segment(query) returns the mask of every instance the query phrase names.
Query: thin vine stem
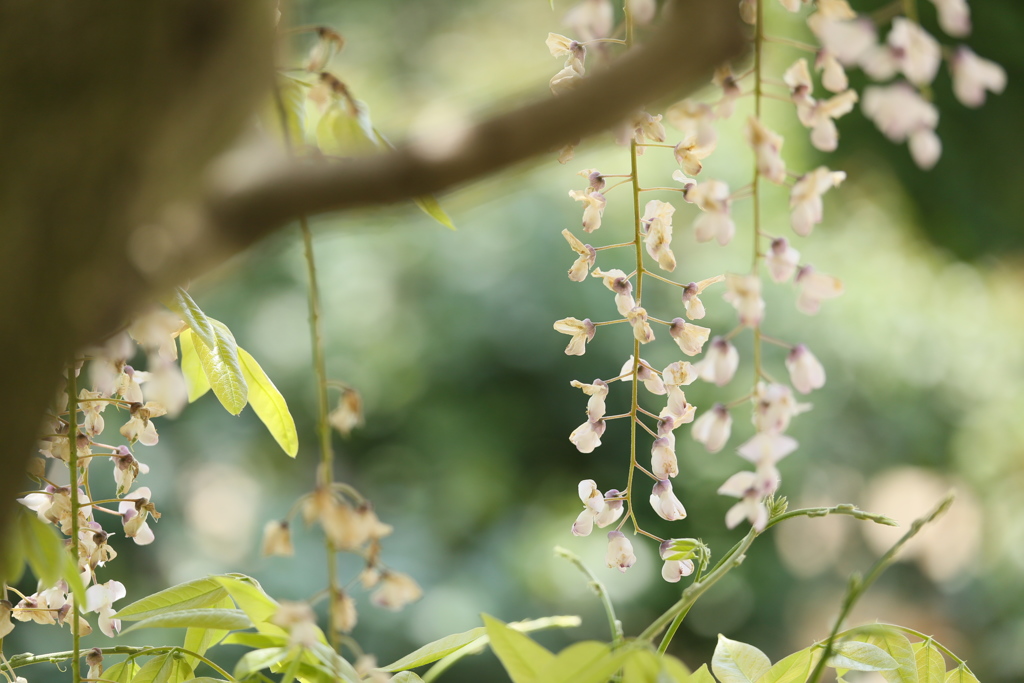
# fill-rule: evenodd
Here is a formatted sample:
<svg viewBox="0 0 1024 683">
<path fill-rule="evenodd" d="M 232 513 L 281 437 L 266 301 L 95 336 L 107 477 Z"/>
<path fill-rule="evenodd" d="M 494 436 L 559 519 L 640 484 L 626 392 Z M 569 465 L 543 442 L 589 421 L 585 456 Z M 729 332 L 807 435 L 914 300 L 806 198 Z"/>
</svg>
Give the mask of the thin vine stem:
<svg viewBox="0 0 1024 683">
<path fill-rule="evenodd" d="M 624 635 L 621 624 L 617 618 L 614 607 L 606 587 L 590 570 L 577 555 L 560 546 L 556 546 L 554 550 L 555 554 L 568 561 L 587 577 L 589 586 L 597 595 L 600 599 L 609 623 L 613 647 L 617 647 L 622 643 Z"/>
<path fill-rule="evenodd" d="M 77 437 L 78 433 L 78 396 L 76 367 L 72 364 L 67 367 L 68 427 L 69 456 L 68 463 L 71 486 L 70 498 L 71 514 L 71 532 L 70 551 L 73 565 L 77 572 L 79 565 L 79 537 L 80 527 L 79 514 L 81 507 L 78 494 L 79 476 Z M 72 683 L 80 683 L 81 679 L 80 662 L 81 658 L 80 637 L 81 639 L 80 626 L 81 614 L 80 595 L 75 595 L 72 601 L 71 628 L 73 645 L 72 656 Z"/>
<path fill-rule="evenodd" d="M 102 655 L 127 655 L 132 659 L 141 656 L 155 655 L 170 652 L 179 652 L 187 656 L 196 658 L 209 666 L 228 681 L 234 683 L 236 679 L 215 663 L 199 653 L 177 646 L 116 646 L 104 648 L 97 648 Z M 39 655 L 29 653 L 12 656 L 9 660 L 10 668 L 16 668 L 43 663 L 51 663 L 55 664 L 71 659 L 73 663 L 77 660 L 76 654 L 80 654 L 73 651 L 58 652 Z"/>
</svg>

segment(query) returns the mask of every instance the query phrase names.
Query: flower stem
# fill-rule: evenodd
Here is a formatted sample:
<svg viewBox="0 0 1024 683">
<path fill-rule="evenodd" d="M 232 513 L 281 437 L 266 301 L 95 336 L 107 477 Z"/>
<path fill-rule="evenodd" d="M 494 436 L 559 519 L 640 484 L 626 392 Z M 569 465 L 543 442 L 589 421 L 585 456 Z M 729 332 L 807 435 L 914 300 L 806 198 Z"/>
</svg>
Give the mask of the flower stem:
<svg viewBox="0 0 1024 683">
<path fill-rule="evenodd" d="M 77 441 L 78 431 L 78 397 L 76 369 L 73 364 L 67 367 L 68 422 L 69 426 L 68 431 L 69 453 L 68 465 L 70 472 L 71 537 L 70 550 L 73 565 L 78 572 L 79 560 L 79 531 L 80 527 L 79 514 L 81 505 L 78 495 L 79 474 Z M 81 658 L 80 643 L 80 617 L 81 611 L 80 596 L 76 595 L 73 600 L 71 629 L 73 642 L 72 673 L 72 683 L 80 683 L 81 678 L 80 663 Z"/>
<path fill-rule="evenodd" d="M 589 569 L 576 554 L 557 545 L 554 549 L 555 554 L 565 559 L 571 563 L 589 579 L 589 585 L 599 597 L 609 622 L 613 648 L 618 647 L 623 639 L 623 634 L 621 624 L 616 617 L 614 607 L 606 587 Z"/>
</svg>

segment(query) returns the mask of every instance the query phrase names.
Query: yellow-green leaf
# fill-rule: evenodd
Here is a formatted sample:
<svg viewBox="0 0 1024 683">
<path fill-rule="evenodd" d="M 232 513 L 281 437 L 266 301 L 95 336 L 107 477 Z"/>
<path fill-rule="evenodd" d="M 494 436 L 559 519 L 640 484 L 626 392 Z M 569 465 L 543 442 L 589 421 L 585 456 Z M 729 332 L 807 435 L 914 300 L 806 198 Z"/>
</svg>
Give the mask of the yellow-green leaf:
<svg viewBox="0 0 1024 683">
<path fill-rule="evenodd" d="M 185 628 L 194 627 L 206 629 L 231 630 L 243 630 L 253 627 L 252 623 L 243 610 L 234 609 L 202 608 L 167 612 L 144 619 L 126 629 L 122 633 L 147 628 Z"/>
<path fill-rule="evenodd" d="M 623 670 L 622 683 L 658 683 L 658 678 L 662 671 L 662 665 L 661 658 L 649 650 L 636 650 L 623 663 Z"/>
<path fill-rule="evenodd" d="M 930 639 L 914 645 L 918 683 L 944 683 L 945 673 L 945 662 L 943 656 Z"/>
<path fill-rule="evenodd" d="M 287 146 L 297 147 L 303 144 L 305 135 L 304 121 L 305 115 L 305 101 L 308 84 L 286 76 L 278 76 L 277 94 L 269 98 L 260 113 L 260 119 L 263 127 L 274 139 L 279 140 Z M 282 113 L 286 124 L 282 126 Z"/>
<path fill-rule="evenodd" d="M 237 662 L 233 674 L 235 678 L 244 678 L 253 673 L 280 663 L 289 657 L 292 648 L 284 647 L 277 647 L 251 651 L 247 653 Z"/>
<path fill-rule="evenodd" d="M 213 324 L 215 344 L 211 349 L 194 337 L 196 351 L 208 381 L 215 395 L 228 412 L 234 415 L 238 415 L 247 403 L 248 388 L 239 362 L 236 343 L 228 328 L 218 321 L 210 319 Z"/>
<path fill-rule="evenodd" d="M 436 199 L 431 195 L 425 195 L 414 199 L 415 204 L 426 214 L 442 225 L 452 230 L 456 229 L 455 225 Z"/>
<path fill-rule="evenodd" d="M 351 116 L 340 103 L 333 103 L 324 113 L 316 124 L 315 135 L 317 147 L 325 154 L 339 156 L 349 156 L 374 150 L 379 145 L 376 135 L 366 127 L 367 116 L 364 112 L 359 116 Z M 358 103 L 365 109 L 365 105 Z"/>
<path fill-rule="evenodd" d="M 129 658 L 106 669 L 103 673 L 103 678 L 118 683 L 128 683 L 132 680 L 139 669 L 139 666 L 133 658 Z"/>
<path fill-rule="evenodd" d="M 239 360 L 248 389 L 248 401 L 257 415 L 266 426 L 271 434 L 287 455 L 294 458 L 298 450 L 298 439 L 294 420 L 282 395 L 254 358 L 239 346 L 237 350 Z"/>
<path fill-rule="evenodd" d="M 525 635 L 514 630 L 499 620 L 485 614 L 482 616 L 490 641 L 491 647 L 514 683 L 534 683 L 541 672 L 547 669 L 555 659 L 555 655 Z"/>
<path fill-rule="evenodd" d="M 956 669 L 949 671 L 945 679 L 945 683 L 979 683 L 978 679 L 961 664 Z"/>
<path fill-rule="evenodd" d="M 662 660 L 663 672 L 668 675 L 668 680 L 674 683 L 689 683 L 694 680 L 687 666 L 680 660 L 670 655 L 663 655 Z M 659 683 L 664 683 L 664 681 L 659 681 Z"/>
<path fill-rule="evenodd" d="M 559 653 L 552 662 L 542 669 L 537 679 L 537 683 L 604 683 L 622 667 L 623 663 L 629 655 L 634 653 L 630 650 L 612 651 L 609 645 L 595 641 L 584 641 L 570 646 Z"/>
<path fill-rule="evenodd" d="M 692 673 L 689 680 L 689 683 L 716 683 L 715 679 L 708 670 L 707 665 L 703 664 L 700 668 Z"/>
<path fill-rule="evenodd" d="M 878 647 L 869 643 L 856 641 L 847 641 L 834 646 L 832 655 L 826 664 L 832 668 L 862 671 L 890 671 L 898 668 L 899 664 L 893 657 Z"/>
<path fill-rule="evenodd" d="M 190 329 L 184 329 L 179 336 L 181 369 L 185 381 L 189 403 L 193 402 L 210 390 L 210 385 L 202 366 L 201 362 L 195 349 L 194 332 Z"/>
<path fill-rule="evenodd" d="M 114 617 L 123 620 L 142 620 L 161 614 L 178 611 L 208 607 L 217 604 L 223 604 L 222 600 L 227 596 L 227 591 L 219 582 L 217 577 L 204 577 L 168 588 L 141 599 L 121 609 Z"/>
<path fill-rule="evenodd" d="M 775 664 L 758 679 L 757 683 L 804 683 L 811 671 L 812 658 L 810 649 L 804 649 L 786 657 Z"/>
<path fill-rule="evenodd" d="M 914 651 L 908 639 L 900 632 L 884 626 L 877 626 L 869 629 L 863 640 L 878 647 L 892 657 L 898 664 L 897 668 L 890 671 L 881 670 L 881 675 L 890 683 L 918 683 L 917 666 Z"/>
<path fill-rule="evenodd" d="M 719 633 L 718 642 L 712 660 L 712 669 L 718 680 L 722 683 L 754 683 L 771 668 L 771 663 L 767 656 L 757 648 L 751 645 L 729 639 Z"/>
<path fill-rule="evenodd" d="M 385 667 L 381 670 L 392 672 L 396 672 L 414 668 L 436 661 L 461 648 L 471 643 L 486 633 L 486 627 L 478 627 L 465 632 L 450 635 L 430 643 L 399 659 Z"/>
<path fill-rule="evenodd" d="M 188 325 L 203 344 L 212 347 L 215 343 L 215 337 L 212 322 L 183 288 L 176 288 L 172 297 L 165 301 L 165 305 L 180 316 Z"/>
<path fill-rule="evenodd" d="M 132 679 L 132 683 L 179 683 L 191 677 L 193 671 L 181 654 L 177 652 L 169 652 L 169 653 L 155 657 L 145 664 L 135 675 Z"/>
<path fill-rule="evenodd" d="M 410 671 L 404 671 L 391 678 L 391 683 L 414 683 L 418 682 L 422 683 L 422 678 Z"/>
<path fill-rule="evenodd" d="M 189 627 L 186 632 L 184 643 L 184 649 L 203 655 L 212 647 L 221 642 L 229 634 L 228 630 L 220 629 L 193 627 Z M 235 606 L 233 601 L 225 590 L 223 597 L 210 606 L 217 609 L 230 609 Z M 194 668 L 199 661 L 197 658 L 186 655 L 186 659 Z"/>
</svg>

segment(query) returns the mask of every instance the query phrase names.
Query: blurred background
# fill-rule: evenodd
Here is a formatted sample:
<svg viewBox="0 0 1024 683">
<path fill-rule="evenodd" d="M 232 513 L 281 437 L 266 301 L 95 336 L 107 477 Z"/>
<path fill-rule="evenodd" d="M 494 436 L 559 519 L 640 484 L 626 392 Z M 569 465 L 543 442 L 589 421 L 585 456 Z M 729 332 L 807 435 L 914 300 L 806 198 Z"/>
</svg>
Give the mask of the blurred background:
<svg viewBox="0 0 1024 683">
<path fill-rule="evenodd" d="M 386 563 L 417 578 L 427 595 L 398 614 L 375 609 L 357 589 L 361 621 L 352 635 L 384 664 L 434 638 L 479 626 L 480 611 L 508 621 L 554 614 L 580 614 L 582 628 L 537 636 L 549 648 L 608 635 L 600 606 L 577 571 L 551 552 L 559 544 L 578 554 L 609 586 L 628 636 L 637 634 L 678 596 L 681 586 L 662 582 L 655 544 L 634 539 L 638 563 L 625 575 L 604 568 L 605 535 L 575 538 L 568 531 L 580 508 L 575 484 L 591 477 L 604 489 L 625 486 L 629 453 L 626 423 L 613 422 L 595 453 L 581 455 L 566 438 L 584 417 L 585 397 L 568 382 L 614 377 L 632 351 L 628 329 L 601 328 L 584 357 L 569 357 L 551 322 L 564 317 L 611 319 L 612 297 L 599 282 L 571 283 L 564 274 L 575 257 L 559 233 L 579 226 L 581 207 L 566 194 L 586 187 L 577 170 L 628 173 L 629 153 L 606 137 L 586 142 L 565 167 L 552 155 L 441 198 L 459 230 L 450 233 L 410 206 L 318 218 L 314 224 L 324 302 L 329 375 L 357 387 L 365 399 L 366 425 L 347 440 L 336 438 L 339 476 L 367 495 L 396 532 L 383 543 Z M 790 431 L 801 447 L 780 464 L 790 508 L 848 502 L 898 519 L 904 527 L 954 487 L 958 501 L 944 519 L 912 542 L 858 607 L 851 622 L 892 621 L 932 635 L 963 657 L 985 683 L 1024 681 L 1024 375 L 1024 178 L 1021 122 L 1024 6 L 1014 0 L 993 0 L 973 6 L 975 51 L 1007 68 L 1009 87 L 979 110 L 967 110 L 954 100 L 945 67 L 934 85 L 944 151 L 934 171 L 918 171 L 904 146 L 891 145 L 857 109 L 840 121 L 840 151 L 824 159 L 811 146 L 789 103 L 766 101 L 766 122 L 784 135 L 788 167 L 802 172 L 823 163 L 850 175 L 843 187 L 826 195 L 825 221 L 806 239 L 790 234 L 784 188 L 767 187 L 764 230 L 789 237 L 806 261 L 844 281 L 847 293 L 810 318 L 796 312 L 793 286 L 766 284 L 766 334 L 809 346 L 827 367 L 828 384 L 808 398 L 815 410 L 796 418 Z M 253 575 L 276 598 L 305 599 L 325 587 L 323 547 L 318 530 L 295 527 L 296 558 L 260 558 L 257 545 L 264 522 L 282 516 L 315 479 L 315 407 L 301 242 L 295 228 L 283 231 L 189 288 L 206 313 L 225 322 L 281 388 L 299 425 L 299 458 L 286 458 L 250 410 L 233 419 L 207 394 L 175 421 L 159 420 L 160 445 L 137 449 L 162 517 L 147 549 L 113 540 L 120 556 L 101 577 L 125 582 L 130 601 L 169 585 L 210 573 L 240 571 Z M 500 1 L 307 0 L 295 3 L 288 23 L 330 25 L 345 35 L 348 46 L 329 66 L 370 108 L 377 127 L 388 136 L 500 110 L 544 93 L 547 79 L 562 67 L 543 46 L 548 31 L 560 31 L 566 3 Z M 788 521 L 758 541 L 745 561 L 695 606 L 671 648 L 693 668 L 710 659 L 718 632 L 755 644 L 774 660 L 826 636 L 851 571 L 866 569 L 902 532 L 844 518 Z M 715 495 L 719 484 L 746 465 L 734 451 L 753 431 L 741 406 L 728 447 L 712 456 L 679 429 L 680 475 L 674 483 L 690 517 L 668 524 L 638 505 L 644 527 L 664 537 L 701 536 L 719 558 L 744 532 L 724 528 L 724 513 L 734 501 Z M 697 209 L 676 201 L 674 248 L 683 282 L 750 268 L 750 200 L 734 204 L 739 236 L 728 248 L 696 243 L 689 228 Z M 742 100 L 738 112 L 720 127 L 721 143 L 703 172 L 736 188 L 749 182 L 751 157 L 740 132 L 750 100 Z M 698 382 L 686 394 L 700 409 L 745 395 L 751 371 L 749 333 L 736 341 L 744 361 L 734 382 L 724 389 Z M 625 187 L 610 192 L 603 228 L 586 240 L 598 245 L 631 239 L 632 201 Z M 5 640 L 7 653 L 66 649 L 66 632 L 26 623 Z M 640 160 L 642 185 L 671 185 L 672 151 L 652 149 Z M 465 660 L 445 676 L 452 681 L 498 680 L 497 660 L 489 653 Z M 683 313 L 676 291 L 651 280 L 644 301 L 651 314 L 668 320 Z M 713 334 L 730 331 L 736 318 L 717 286 L 703 296 Z M 799 20 L 770 3 L 770 33 L 810 39 Z M 777 78 L 802 53 L 770 44 L 767 70 Z M 681 358 L 666 337 L 644 349 L 655 368 Z M 783 377 L 783 350 L 768 346 L 765 367 Z M 931 3 L 918 2 L 925 27 L 940 37 Z M 65 677 L 49 667 L 25 671 L 33 682 Z M 608 409 L 628 403 L 628 385 L 615 384 Z M 289 59 L 300 62 L 312 43 L 296 35 Z M 217 660 L 231 663 L 243 650 L 229 645 L 213 651 Z M 359 565 L 345 557 L 341 581 L 357 576 Z M 152 643 L 152 631 L 116 642 Z M 603 251 L 598 266 L 619 265 Z M 864 12 L 883 3 L 854 2 Z M 85 646 L 110 643 L 93 634 Z"/>
</svg>

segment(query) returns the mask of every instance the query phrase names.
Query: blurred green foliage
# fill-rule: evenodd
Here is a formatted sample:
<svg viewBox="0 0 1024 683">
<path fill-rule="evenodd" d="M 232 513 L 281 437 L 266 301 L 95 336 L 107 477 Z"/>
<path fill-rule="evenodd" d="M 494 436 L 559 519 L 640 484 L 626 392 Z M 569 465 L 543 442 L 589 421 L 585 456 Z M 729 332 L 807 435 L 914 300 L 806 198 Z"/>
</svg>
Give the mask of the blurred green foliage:
<svg viewBox="0 0 1024 683">
<path fill-rule="evenodd" d="M 603 139 L 586 143 L 566 168 L 549 158 L 441 198 L 460 231 L 441 229 L 412 205 L 316 220 L 331 376 L 357 387 L 366 399 L 367 425 L 338 445 L 340 476 L 372 498 L 382 519 L 397 528 L 384 545 L 385 562 L 413 575 L 428 590 L 425 599 L 397 614 L 380 612 L 361 597 L 356 639 L 385 663 L 441 635 L 478 626 L 481 611 L 510 621 L 552 614 L 581 614 L 582 628 L 538 636 L 558 649 L 575 639 L 607 637 L 599 605 L 572 567 L 552 554 L 554 544 L 568 546 L 607 580 L 628 634 L 636 634 L 678 595 L 679 587 L 661 582 L 654 545 L 635 540 L 638 562 L 625 576 L 603 568 L 604 537 L 573 538 L 568 531 L 578 509 L 575 482 L 593 477 L 602 488 L 623 487 L 628 457 L 626 430 L 614 422 L 597 452 L 581 456 L 566 437 L 584 418 L 584 398 L 568 381 L 614 376 L 629 354 L 628 330 L 601 328 L 584 357 L 567 357 L 551 323 L 563 317 L 603 319 L 613 313 L 611 297 L 597 282 L 570 283 L 564 274 L 574 257 L 559 232 L 579 225 L 579 208 L 565 193 L 584 184 L 575 171 L 593 166 L 609 174 L 625 171 L 629 156 Z M 935 87 L 944 152 L 937 169 L 925 174 L 856 111 L 840 121 L 840 154 L 821 160 L 787 105 L 769 102 L 768 119 L 786 135 L 786 160 L 797 170 L 823 163 L 850 173 L 848 183 L 826 198 L 825 221 L 811 237 L 793 242 L 809 262 L 844 279 L 848 292 L 813 319 L 796 314 L 790 286 L 767 286 L 767 334 L 808 345 L 826 365 L 829 380 L 791 430 L 802 446 L 782 464 L 783 492 L 795 506 L 850 502 L 908 523 L 952 485 L 961 493 L 947 526 L 920 537 L 864 600 L 854 619 L 895 621 L 934 635 L 967 659 L 985 683 L 1008 683 L 1024 679 L 1024 550 L 1024 397 L 1024 280 L 1018 267 L 1024 218 L 1022 104 L 1024 5 L 1014 0 L 974 3 L 974 49 L 1008 69 L 1009 87 L 980 110 L 966 110 L 953 100 L 945 74 Z M 161 513 L 156 543 L 145 549 L 122 543 L 106 576 L 125 582 L 130 599 L 206 572 L 246 571 L 278 598 L 308 598 L 326 585 L 319 532 L 296 527 L 296 559 L 258 558 L 258 534 L 265 520 L 281 517 L 314 480 L 316 410 L 309 350 L 304 271 L 297 232 L 286 230 L 191 287 L 192 296 L 257 358 L 289 402 L 301 438 L 297 462 L 285 457 L 250 410 L 231 418 L 207 395 L 175 422 L 162 422 L 160 445 L 140 452 Z M 542 44 L 548 30 L 560 30 L 545 2 L 353 0 L 298 2 L 291 23 L 327 23 L 344 33 L 349 44 L 331 67 L 372 108 L 376 125 L 393 140 L 415 123 L 419 113 L 481 112 L 538 93 L 557 67 Z M 797 520 L 755 543 L 748 559 L 695 606 L 670 650 L 693 666 L 709 659 L 719 632 L 757 645 L 774 659 L 826 636 L 849 572 L 870 566 L 886 539 L 851 519 Z M 644 520 L 659 535 L 702 537 L 719 556 L 741 535 L 723 527 L 728 501 L 714 492 L 742 463 L 733 450 L 752 430 L 741 407 L 729 447 L 711 457 L 681 429 L 679 493 L 691 516 L 679 523 Z M 678 207 L 675 245 L 684 281 L 749 267 L 749 202 L 735 207 L 740 236 L 731 248 L 695 244 L 688 228 L 694 208 Z M 738 135 L 743 111 L 722 128 L 725 140 L 704 171 L 739 187 L 748 178 L 750 157 Z M 628 196 L 614 191 L 596 244 L 616 242 L 632 228 Z M 9 651 L 63 649 L 53 629 L 24 624 L 6 640 Z M 743 395 L 752 371 L 747 363 L 726 390 L 698 383 L 687 394 L 700 408 Z M 452 682 L 496 679 L 498 664 L 490 654 L 465 660 L 445 676 Z M 732 329 L 735 312 L 710 289 L 706 323 L 718 334 Z M 652 150 L 640 162 L 646 184 L 667 184 L 673 160 Z M 788 235 L 784 192 L 767 192 L 768 232 Z M 647 307 L 661 318 L 679 316 L 677 293 L 655 289 Z M 658 367 L 679 358 L 674 346 L 658 340 L 645 358 Z M 783 377 L 782 350 L 767 349 L 768 371 Z M 770 61 L 779 74 L 797 55 L 780 47 Z M 626 399 L 619 384 L 608 399 L 611 413 Z M 57 672 L 38 670 L 30 681 L 58 680 Z M 919 2 L 927 27 L 934 28 L 930 3 Z M 780 28 L 792 18 L 772 10 L 770 20 Z M 749 339 L 740 336 L 740 353 L 749 361 Z M 343 562 L 344 582 L 360 568 Z M 228 662 L 238 654 L 231 645 L 219 656 Z M 135 645 L 151 634 L 122 638 Z M 297 57 L 309 46 L 296 39 Z"/>
</svg>

